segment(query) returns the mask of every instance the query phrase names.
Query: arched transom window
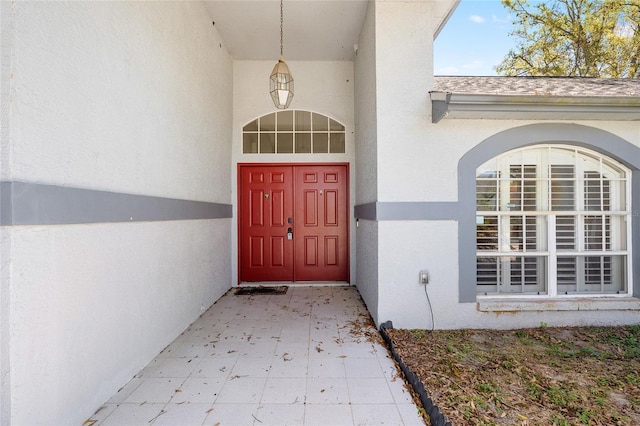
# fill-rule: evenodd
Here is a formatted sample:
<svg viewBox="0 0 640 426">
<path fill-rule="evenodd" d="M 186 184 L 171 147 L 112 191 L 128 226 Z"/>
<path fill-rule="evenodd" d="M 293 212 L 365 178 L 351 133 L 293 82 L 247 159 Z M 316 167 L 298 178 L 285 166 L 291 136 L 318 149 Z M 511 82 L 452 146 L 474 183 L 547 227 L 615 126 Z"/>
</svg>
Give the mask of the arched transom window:
<svg viewBox="0 0 640 426">
<path fill-rule="evenodd" d="M 272 153 L 293 154 L 302 153 L 306 154 L 317 153 L 345 153 L 345 126 L 338 122 L 324 115 L 308 111 L 296 110 L 280 111 L 265 115 L 246 124 L 243 128 L 243 153 Z"/>
<path fill-rule="evenodd" d="M 552 145 L 537 146 L 508 152 L 485 163 L 476 170 L 476 227 L 477 293 L 489 295 L 504 294 L 557 296 L 566 295 L 630 294 L 629 281 L 631 227 L 629 181 L 630 171 L 618 163 L 595 152 L 571 146 Z"/>
</svg>

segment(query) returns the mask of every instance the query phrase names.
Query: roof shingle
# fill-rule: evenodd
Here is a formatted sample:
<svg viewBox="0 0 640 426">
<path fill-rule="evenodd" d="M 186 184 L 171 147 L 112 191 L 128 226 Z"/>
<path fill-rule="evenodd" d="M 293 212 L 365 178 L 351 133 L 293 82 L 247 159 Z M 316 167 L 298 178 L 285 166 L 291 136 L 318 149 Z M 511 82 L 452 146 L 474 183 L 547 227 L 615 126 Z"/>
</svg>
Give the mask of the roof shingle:
<svg viewBox="0 0 640 426">
<path fill-rule="evenodd" d="M 498 77 L 472 76 L 435 76 L 435 84 L 434 91 L 468 94 L 503 95 L 559 96 L 594 97 L 640 97 L 640 79 L 611 79 L 572 77 Z"/>
</svg>

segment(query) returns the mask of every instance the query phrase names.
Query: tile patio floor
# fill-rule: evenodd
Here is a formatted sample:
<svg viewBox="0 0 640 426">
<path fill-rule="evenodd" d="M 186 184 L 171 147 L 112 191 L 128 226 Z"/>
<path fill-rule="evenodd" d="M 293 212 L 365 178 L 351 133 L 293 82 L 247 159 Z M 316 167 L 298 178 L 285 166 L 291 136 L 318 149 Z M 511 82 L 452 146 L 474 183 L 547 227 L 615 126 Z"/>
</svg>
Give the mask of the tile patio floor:
<svg viewBox="0 0 640 426">
<path fill-rule="evenodd" d="M 236 426 L 245 425 L 424 425 L 400 375 L 380 339 L 370 337 L 378 335 L 356 288 L 352 286 L 291 286 L 285 295 L 235 295 L 233 289 L 218 301 L 92 416 L 96 425 L 168 425 L 179 426 L 202 425 Z"/>
</svg>

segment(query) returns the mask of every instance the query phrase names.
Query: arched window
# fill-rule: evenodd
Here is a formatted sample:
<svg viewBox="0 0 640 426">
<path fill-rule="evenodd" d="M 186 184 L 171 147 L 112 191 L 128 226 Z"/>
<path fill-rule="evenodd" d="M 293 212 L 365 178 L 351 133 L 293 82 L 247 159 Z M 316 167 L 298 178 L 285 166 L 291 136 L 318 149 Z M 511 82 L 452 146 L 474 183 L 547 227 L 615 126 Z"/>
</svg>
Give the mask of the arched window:
<svg viewBox="0 0 640 426">
<path fill-rule="evenodd" d="M 562 296 L 567 295 L 631 294 L 629 272 L 631 241 L 630 171 L 619 163 L 590 150 L 572 146 L 558 145 L 537 145 L 507 152 L 482 164 L 476 171 L 476 289 L 478 294 L 494 295 L 502 294 Z"/>
<path fill-rule="evenodd" d="M 345 153 L 345 126 L 335 120 L 321 114 L 299 110 L 289 110 L 271 113 L 258 118 L 243 126 L 243 153 L 282 153 L 286 154 L 303 153 L 307 154 L 314 153 Z"/>
</svg>

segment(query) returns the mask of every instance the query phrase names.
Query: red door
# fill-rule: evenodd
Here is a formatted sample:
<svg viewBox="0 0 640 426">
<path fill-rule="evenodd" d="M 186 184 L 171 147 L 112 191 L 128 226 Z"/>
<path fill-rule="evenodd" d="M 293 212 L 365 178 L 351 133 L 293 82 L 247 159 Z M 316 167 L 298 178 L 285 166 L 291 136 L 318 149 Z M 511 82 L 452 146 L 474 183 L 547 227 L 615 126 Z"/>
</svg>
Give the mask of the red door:
<svg viewBox="0 0 640 426">
<path fill-rule="evenodd" d="M 240 282 L 269 281 L 348 281 L 348 174 L 346 165 L 239 165 L 240 185 L 239 193 L 240 209 L 239 224 Z"/>
<path fill-rule="evenodd" d="M 347 211 L 347 173 L 345 165 L 328 165 L 323 167 L 311 166 L 299 166 L 295 167 L 295 267 L 294 280 L 299 281 L 347 281 L 348 240 Z"/>
<path fill-rule="evenodd" d="M 270 167 L 241 167 L 240 216 L 240 243 L 241 281 L 293 281 L 293 242 L 287 239 L 287 229 L 293 225 L 287 223 L 293 220 L 293 194 L 292 189 L 293 175 L 291 166 L 274 166 Z"/>
</svg>

